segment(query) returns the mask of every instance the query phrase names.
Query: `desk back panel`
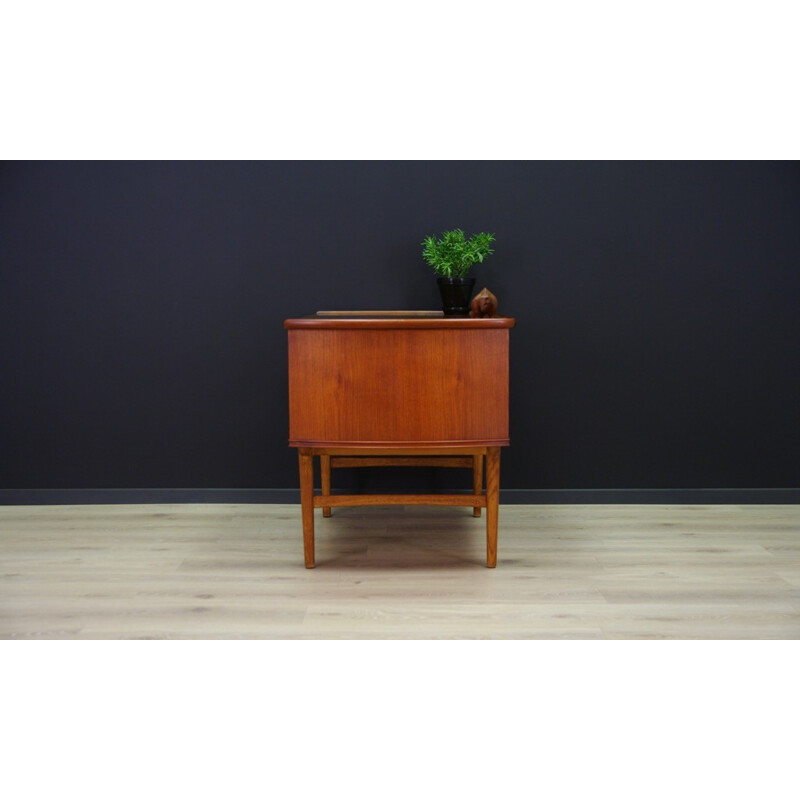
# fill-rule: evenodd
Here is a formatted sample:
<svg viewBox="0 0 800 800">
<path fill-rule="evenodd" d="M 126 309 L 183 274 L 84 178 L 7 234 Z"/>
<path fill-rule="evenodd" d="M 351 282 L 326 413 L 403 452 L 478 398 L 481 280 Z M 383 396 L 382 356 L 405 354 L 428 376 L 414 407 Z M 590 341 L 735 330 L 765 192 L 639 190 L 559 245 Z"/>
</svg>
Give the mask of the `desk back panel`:
<svg viewBox="0 0 800 800">
<path fill-rule="evenodd" d="M 351 329 L 303 328 L 289 330 L 290 446 L 357 446 L 404 445 L 502 446 L 509 444 L 508 421 L 509 329 Z"/>
</svg>

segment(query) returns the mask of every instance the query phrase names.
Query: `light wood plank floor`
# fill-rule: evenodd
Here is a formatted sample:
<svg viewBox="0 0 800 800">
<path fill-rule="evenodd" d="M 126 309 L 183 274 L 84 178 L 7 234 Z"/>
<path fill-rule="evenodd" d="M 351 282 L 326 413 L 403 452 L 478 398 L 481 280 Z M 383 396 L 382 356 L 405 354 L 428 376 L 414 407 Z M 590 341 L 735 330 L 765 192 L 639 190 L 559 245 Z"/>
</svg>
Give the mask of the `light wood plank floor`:
<svg viewBox="0 0 800 800">
<path fill-rule="evenodd" d="M 179 638 L 183 639 L 552 638 L 800 639 L 800 506 L 535 505 L 501 507 L 498 569 L 485 569 L 485 520 L 472 518 L 470 508 L 338 508 L 329 520 L 316 511 L 317 569 L 304 570 L 299 505 L 180 505 L 0 506 L 0 638 L 77 639 Z"/>
</svg>

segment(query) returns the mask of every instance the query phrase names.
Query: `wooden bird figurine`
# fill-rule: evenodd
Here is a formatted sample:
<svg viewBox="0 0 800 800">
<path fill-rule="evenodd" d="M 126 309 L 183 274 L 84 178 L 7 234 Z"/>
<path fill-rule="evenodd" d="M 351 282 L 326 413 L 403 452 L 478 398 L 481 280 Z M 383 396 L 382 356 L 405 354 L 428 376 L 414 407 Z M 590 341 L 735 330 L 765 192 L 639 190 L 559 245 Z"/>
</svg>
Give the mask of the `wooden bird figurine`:
<svg viewBox="0 0 800 800">
<path fill-rule="evenodd" d="M 498 305 L 497 298 L 487 288 L 483 288 L 471 301 L 469 317 L 494 317 L 496 313 Z"/>
</svg>

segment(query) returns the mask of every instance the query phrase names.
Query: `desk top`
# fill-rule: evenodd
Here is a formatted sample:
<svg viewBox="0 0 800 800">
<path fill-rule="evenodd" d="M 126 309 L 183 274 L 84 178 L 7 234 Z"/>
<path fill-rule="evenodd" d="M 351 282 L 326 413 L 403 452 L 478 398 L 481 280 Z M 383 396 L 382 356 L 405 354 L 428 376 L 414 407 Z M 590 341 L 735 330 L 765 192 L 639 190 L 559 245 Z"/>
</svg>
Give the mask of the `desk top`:
<svg viewBox="0 0 800 800">
<path fill-rule="evenodd" d="M 311 316 L 284 320 L 284 327 L 289 330 L 294 329 L 499 329 L 515 327 L 515 318 L 499 316 L 489 318 L 445 317 L 441 311 L 321 311 Z"/>
</svg>

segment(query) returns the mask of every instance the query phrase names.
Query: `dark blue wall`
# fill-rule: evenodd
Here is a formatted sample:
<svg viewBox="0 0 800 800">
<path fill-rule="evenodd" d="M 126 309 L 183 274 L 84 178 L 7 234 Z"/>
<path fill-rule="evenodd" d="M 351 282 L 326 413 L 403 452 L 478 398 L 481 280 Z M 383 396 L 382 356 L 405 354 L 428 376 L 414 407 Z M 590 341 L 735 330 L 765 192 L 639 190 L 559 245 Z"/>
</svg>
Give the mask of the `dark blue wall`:
<svg viewBox="0 0 800 800">
<path fill-rule="evenodd" d="M 327 308 L 436 308 L 436 283 L 419 255 L 422 237 L 451 227 L 495 232 L 497 253 L 476 270 L 478 289 L 486 285 L 500 298 L 500 311 L 519 320 L 512 336 L 511 448 L 504 453 L 503 486 L 509 489 L 574 488 L 799 487 L 800 481 L 800 169 L 796 163 L 302 162 L 6 163 L 0 170 L 0 412 L 0 489 L 296 487 L 295 452 L 287 450 L 285 319 Z M 466 474 L 388 471 L 339 474 L 341 486 L 470 485 Z"/>
</svg>

